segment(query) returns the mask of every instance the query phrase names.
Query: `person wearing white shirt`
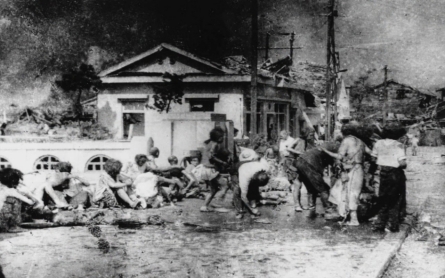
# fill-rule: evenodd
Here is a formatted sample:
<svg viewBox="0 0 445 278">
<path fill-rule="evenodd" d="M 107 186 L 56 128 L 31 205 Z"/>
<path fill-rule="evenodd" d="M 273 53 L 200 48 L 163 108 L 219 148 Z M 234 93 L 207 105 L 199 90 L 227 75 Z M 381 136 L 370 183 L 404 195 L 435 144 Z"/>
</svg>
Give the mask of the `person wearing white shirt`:
<svg viewBox="0 0 445 278">
<path fill-rule="evenodd" d="M 233 196 L 233 202 L 235 207 L 237 211 L 237 218 L 242 218 L 245 208 L 255 216 L 259 216 L 260 214 L 257 209 L 256 205 L 260 198 L 259 187 L 264 186 L 268 183 L 269 177 L 267 173 L 269 169 L 269 163 L 264 159 L 256 159 L 258 160 L 245 163 L 240 166 L 238 170 L 239 176 L 239 182 L 237 186 L 235 186 Z"/>
<path fill-rule="evenodd" d="M 373 160 L 380 170 L 380 184 L 378 190 L 378 194 L 379 202 L 381 206 L 379 210 L 377 220 L 373 226 L 373 231 L 384 231 L 388 224 L 390 232 L 398 232 L 400 219 L 404 211 L 406 191 L 406 179 L 404 171 L 407 165 L 405 153 L 403 144 L 395 140 L 400 138 L 406 134 L 406 130 L 398 124 L 391 124 L 383 128 L 383 139 L 376 142 L 373 148 L 372 153 Z"/>
</svg>

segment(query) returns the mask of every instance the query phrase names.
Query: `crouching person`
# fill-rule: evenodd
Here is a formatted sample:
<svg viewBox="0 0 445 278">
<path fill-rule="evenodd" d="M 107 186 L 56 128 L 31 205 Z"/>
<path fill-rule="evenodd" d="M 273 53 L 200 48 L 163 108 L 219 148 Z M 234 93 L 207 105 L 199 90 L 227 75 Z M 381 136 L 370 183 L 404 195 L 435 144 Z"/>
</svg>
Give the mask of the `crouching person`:
<svg viewBox="0 0 445 278">
<path fill-rule="evenodd" d="M 396 140 L 406 134 L 405 128 L 397 124 L 391 124 L 384 127 L 382 137 L 386 139 L 377 141 L 374 146 L 372 152 L 372 156 L 380 171 L 380 184 L 378 190 L 379 210 L 377 220 L 373 226 L 373 231 L 384 231 L 386 227 L 392 232 L 398 232 L 400 217 L 403 211 L 403 205 L 406 192 L 406 179 L 404 170 L 407 166 L 404 145 Z"/>
<path fill-rule="evenodd" d="M 261 197 L 259 187 L 264 186 L 269 182 L 269 177 L 266 172 L 270 169 L 267 161 L 263 160 L 250 162 L 241 165 L 238 170 L 239 174 L 239 184 L 234 184 L 233 201 L 236 211 L 236 218 L 241 219 L 246 209 L 255 216 L 259 216 L 260 214 L 256 208 L 257 204 Z"/>
</svg>

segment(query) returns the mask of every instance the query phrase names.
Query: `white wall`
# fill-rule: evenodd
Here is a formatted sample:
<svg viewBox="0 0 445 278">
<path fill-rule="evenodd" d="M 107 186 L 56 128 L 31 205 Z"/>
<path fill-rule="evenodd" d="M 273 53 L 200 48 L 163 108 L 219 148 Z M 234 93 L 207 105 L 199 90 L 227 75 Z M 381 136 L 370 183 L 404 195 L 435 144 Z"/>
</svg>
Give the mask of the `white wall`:
<svg viewBox="0 0 445 278">
<path fill-rule="evenodd" d="M 145 109 L 145 138 L 153 138 L 155 146 L 159 148 L 161 152 L 158 165 L 165 165 L 167 162 L 167 157 L 173 153 L 181 159 L 185 151 L 189 151 L 191 147 L 195 148 L 202 145 L 203 141 L 208 138 L 208 133 L 215 124 L 209 121 L 212 113 L 226 114 L 226 119 L 234 122 L 234 126 L 240 130 L 243 130 L 243 90 L 241 86 L 228 84 L 221 85 L 217 84 L 186 84 L 184 91 L 185 94 L 183 98 L 182 105 L 178 104 L 173 104 L 170 113 L 160 113 L 151 109 Z M 98 101 L 99 121 L 104 125 L 113 129 L 116 133 L 117 138 L 122 137 L 122 106 L 118 99 L 141 99 L 149 97 L 149 103 L 153 104 L 153 90 L 152 86 L 145 84 L 137 85 L 112 85 L 101 92 L 98 96 Z M 208 94 L 219 95 L 219 99 L 215 104 L 215 112 L 190 112 L 190 105 L 186 100 L 191 94 Z M 172 147 L 172 137 L 174 137 L 174 142 Z M 175 130 L 174 135 L 172 136 L 172 130 Z M 174 122 L 174 127 L 172 128 L 172 122 Z"/>
<path fill-rule="evenodd" d="M 141 153 L 146 153 L 147 149 L 147 144 L 145 138 L 135 138 L 130 142 L 84 141 L 75 142 L 53 143 L 0 143 L 0 156 L 8 160 L 13 168 L 17 168 L 23 172 L 28 173 L 34 171 L 34 164 L 41 156 L 50 155 L 57 157 L 61 161 L 69 161 L 73 166 L 73 173 L 84 173 L 88 161 L 93 157 L 97 155 L 105 155 L 112 158 L 120 160 L 124 164 L 134 160 L 135 155 Z"/>
</svg>

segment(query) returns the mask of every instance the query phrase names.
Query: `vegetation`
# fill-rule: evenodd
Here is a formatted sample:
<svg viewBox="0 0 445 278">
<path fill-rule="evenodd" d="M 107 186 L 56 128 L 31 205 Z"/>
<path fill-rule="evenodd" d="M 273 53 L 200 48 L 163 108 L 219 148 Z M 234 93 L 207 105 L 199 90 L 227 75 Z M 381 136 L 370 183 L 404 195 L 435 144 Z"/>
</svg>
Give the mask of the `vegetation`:
<svg viewBox="0 0 445 278">
<path fill-rule="evenodd" d="M 154 102 L 153 106 L 149 105 L 148 108 L 156 110 L 161 113 L 165 111 L 167 113 L 170 111 L 172 103 L 182 104 L 182 98 L 184 94 L 183 91 L 183 83 L 182 81 L 183 77 L 175 74 L 165 73 L 163 77 L 164 84 L 156 86 L 154 90 L 155 92 L 154 97 Z"/>
</svg>

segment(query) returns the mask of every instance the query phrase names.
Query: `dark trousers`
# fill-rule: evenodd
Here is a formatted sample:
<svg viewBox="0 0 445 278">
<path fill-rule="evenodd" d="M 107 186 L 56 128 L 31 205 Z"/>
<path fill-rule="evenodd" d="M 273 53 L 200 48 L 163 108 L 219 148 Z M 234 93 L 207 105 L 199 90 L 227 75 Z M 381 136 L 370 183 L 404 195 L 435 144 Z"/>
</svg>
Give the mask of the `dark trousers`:
<svg viewBox="0 0 445 278">
<path fill-rule="evenodd" d="M 390 167 L 382 167 L 380 173 L 380 177 L 379 198 L 378 203 L 379 207 L 378 218 L 374 225 L 377 229 L 384 229 L 388 223 L 389 225 L 389 229 L 398 231 L 402 206 L 406 205 L 405 199 L 406 193 L 406 178 L 403 169 Z"/>
<path fill-rule="evenodd" d="M 241 190 L 238 184 L 234 184 L 233 187 L 233 204 L 237 212 L 237 213 L 241 213 L 245 212 L 245 205 L 241 198 Z M 260 192 L 259 191 L 259 187 L 257 186 L 253 183 L 249 184 L 249 189 L 247 195 L 247 199 L 250 201 L 254 200 L 258 202 L 261 198 Z"/>
</svg>

